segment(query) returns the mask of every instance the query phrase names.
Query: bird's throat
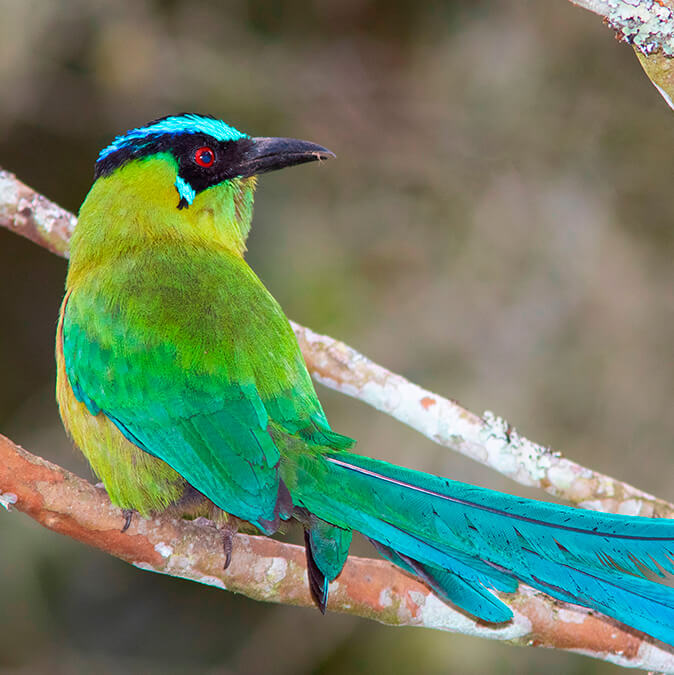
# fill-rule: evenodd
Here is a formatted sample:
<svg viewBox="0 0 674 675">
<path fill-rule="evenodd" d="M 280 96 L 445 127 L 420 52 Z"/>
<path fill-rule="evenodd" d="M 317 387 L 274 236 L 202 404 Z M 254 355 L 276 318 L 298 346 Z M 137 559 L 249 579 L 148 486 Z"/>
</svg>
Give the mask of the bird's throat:
<svg viewBox="0 0 674 675">
<path fill-rule="evenodd" d="M 174 245 L 183 243 L 186 247 L 224 248 L 239 255 L 243 255 L 252 217 L 255 178 L 228 180 L 199 192 L 188 208 L 177 208 L 180 198 L 175 187 L 177 168 L 175 161 L 168 154 L 130 162 L 109 176 L 100 178 L 93 185 L 80 210 L 78 223 L 71 242 L 70 273 L 76 275 L 81 267 L 87 267 L 128 255 L 139 248 L 161 248 L 163 241 Z"/>
</svg>

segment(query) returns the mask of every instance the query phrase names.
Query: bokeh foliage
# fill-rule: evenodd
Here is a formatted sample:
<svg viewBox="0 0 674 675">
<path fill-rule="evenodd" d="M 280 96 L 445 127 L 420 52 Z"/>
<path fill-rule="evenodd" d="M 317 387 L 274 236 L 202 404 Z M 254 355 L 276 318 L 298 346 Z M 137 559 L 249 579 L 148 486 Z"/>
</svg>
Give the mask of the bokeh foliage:
<svg viewBox="0 0 674 675">
<path fill-rule="evenodd" d="M 160 115 L 187 110 L 214 114 L 253 134 L 300 136 L 332 148 L 339 160 L 263 177 L 248 258 L 293 319 L 344 340 L 381 363 L 480 412 L 487 407 L 506 417 L 529 437 L 563 450 L 568 456 L 671 500 L 674 490 L 670 461 L 674 426 L 674 301 L 672 168 L 674 163 L 672 114 L 643 74 L 630 48 L 618 44 L 598 19 L 564 2 L 498 1 L 324 0 L 282 2 L 6 0 L 0 4 L 0 164 L 65 207 L 76 209 L 89 186 L 95 154 L 114 134 Z M 143 573 L 39 528 L 21 516 L 0 514 L 0 672 L 23 673 L 371 673 L 535 673 L 544 668 L 567 673 L 609 673 L 615 668 L 573 655 L 524 650 L 431 631 L 394 629 L 340 616 L 259 604 L 205 587 Z M 90 474 L 60 429 L 53 398 L 53 335 L 66 263 L 5 231 L 0 231 L 0 429 L 19 443 L 84 475 Z M 370 409 L 323 389 L 319 391 L 335 429 L 359 439 L 360 451 L 472 482 L 521 493 L 522 489 L 423 439 Z"/>
</svg>

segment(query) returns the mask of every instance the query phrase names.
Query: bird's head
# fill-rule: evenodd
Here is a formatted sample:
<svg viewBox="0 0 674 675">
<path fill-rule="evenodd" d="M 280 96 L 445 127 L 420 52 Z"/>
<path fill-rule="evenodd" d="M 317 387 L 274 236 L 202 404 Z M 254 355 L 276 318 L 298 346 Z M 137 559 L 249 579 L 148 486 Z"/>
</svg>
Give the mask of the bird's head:
<svg viewBox="0 0 674 675">
<path fill-rule="evenodd" d="M 189 222 L 196 227 L 209 217 L 219 230 L 229 227 L 243 248 L 250 224 L 256 175 L 290 166 L 334 157 L 333 153 L 320 145 L 292 138 L 252 137 L 215 118 L 194 114 L 180 114 L 159 119 L 121 135 L 100 152 L 96 164 L 93 193 L 102 194 L 96 187 L 105 185 L 105 208 L 110 209 L 112 200 L 117 200 L 122 205 L 130 199 L 133 203 L 135 193 L 141 191 L 147 209 L 158 209 L 160 200 L 164 222 L 168 217 L 167 208 L 173 212 L 169 221 L 181 223 L 184 230 Z"/>
</svg>

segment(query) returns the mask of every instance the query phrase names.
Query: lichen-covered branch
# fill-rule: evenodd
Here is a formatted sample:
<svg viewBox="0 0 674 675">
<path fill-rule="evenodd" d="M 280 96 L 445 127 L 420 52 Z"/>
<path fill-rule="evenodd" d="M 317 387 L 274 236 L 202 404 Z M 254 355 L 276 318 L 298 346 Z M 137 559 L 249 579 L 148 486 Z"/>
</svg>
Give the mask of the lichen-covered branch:
<svg viewBox="0 0 674 675">
<path fill-rule="evenodd" d="M 0 225 L 31 240 L 54 253 L 67 257 L 69 241 L 76 223 L 76 217 L 25 185 L 12 174 L 0 168 Z"/>
<path fill-rule="evenodd" d="M 574 4 L 587 9 L 603 17 L 606 23 L 614 29 L 618 38 L 631 44 L 646 74 L 671 108 L 674 109 L 674 0 L 570 0 Z"/>
<path fill-rule="evenodd" d="M 88 544 L 143 569 L 191 580 L 242 594 L 257 600 L 310 607 L 304 552 L 301 547 L 258 536 L 235 535 L 231 566 L 223 570 L 224 557 L 220 535 L 213 527 L 173 517 L 168 513 L 147 520 L 135 515 L 127 532 L 121 532 L 125 519 L 122 511 L 111 504 L 105 492 L 62 468 L 33 455 L 0 436 L 0 506 L 25 513 L 47 528 Z M 500 596 L 514 609 L 514 619 L 506 624 L 493 625 L 479 622 L 441 602 L 422 584 L 385 561 L 351 557 L 337 580 L 331 584 L 329 610 L 372 619 L 389 625 L 425 627 L 461 633 L 518 644 L 571 650 L 629 667 L 661 671 L 674 671 L 674 653 L 668 648 L 607 618 L 572 605 L 566 605 L 524 586 L 515 594 Z"/>
<path fill-rule="evenodd" d="M 670 0 L 570 0 L 574 4 L 589 10 L 603 17 L 609 26 L 613 28 L 620 37 L 636 47 L 645 54 L 649 54 L 661 49 L 665 55 L 670 57 L 674 57 L 674 3 Z"/>
<path fill-rule="evenodd" d="M 674 505 L 606 475 L 598 473 L 562 457 L 559 453 L 527 440 L 503 419 L 487 411 L 482 417 L 465 409 L 455 402 L 424 389 L 374 363 L 348 345 L 292 323 L 308 367 L 314 378 L 326 386 L 359 399 L 403 422 L 440 444 L 468 456 L 524 485 L 536 486 L 574 505 L 601 511 L 646 516 L 674 517 Z M 30 189 L 9 173 L 0 169 L 0 225 L 18 233 L 61 255 L 67 255 L 68 242 L 75 224 L 75 217 Z M 21 200 L 20 204 L 7 203 L 7 199 Z"/>
<path fill-rule="evenodd" d="M 595 472 L 563 457 L 559 453 L 524 438 L 503 419 L 487 411 L 481 417 L 465 409 L 455 402 L 420 387 L 374 363 L 352 348 L 330 337 L 317 334 L 307 328 L 292 324 L 310 371 L 316 380 L 331 388 L 359 399 L 403 422 L 438 443 L 455 450 L 525 485 L 538 487 L 577 506 L 608 512 L 647 516 L 674 517 L 674 505 L 606 475 Z"/>
</svg>

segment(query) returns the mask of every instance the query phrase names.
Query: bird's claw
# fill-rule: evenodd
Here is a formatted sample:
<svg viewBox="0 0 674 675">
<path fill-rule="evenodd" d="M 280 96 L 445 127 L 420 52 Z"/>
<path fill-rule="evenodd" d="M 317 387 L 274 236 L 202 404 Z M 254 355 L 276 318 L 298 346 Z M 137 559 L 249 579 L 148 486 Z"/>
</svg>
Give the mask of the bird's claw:
<svg viewBox="0 0 674 675">
<path fill-rule="evenodd" d="M 123 527 L 121 530 L 122 533 L 126 532 L 129 528 L 131 524 L 135 511 L 132 509 L 122 509 L 122 513 L 125 519 L 125 522 Z"/>
<path fill-rule="evenodd" d="M 233 544 L 233 539 L 234 533 L 230 528 L 226 528 L 221 530 L 223 539 L 223 547 L 225 558 L 223 569 L 226 570 L 230 566 L 232 558 Z"/>
</svg>

